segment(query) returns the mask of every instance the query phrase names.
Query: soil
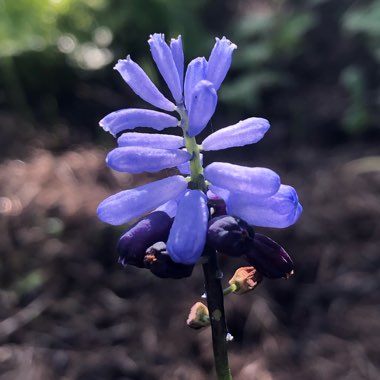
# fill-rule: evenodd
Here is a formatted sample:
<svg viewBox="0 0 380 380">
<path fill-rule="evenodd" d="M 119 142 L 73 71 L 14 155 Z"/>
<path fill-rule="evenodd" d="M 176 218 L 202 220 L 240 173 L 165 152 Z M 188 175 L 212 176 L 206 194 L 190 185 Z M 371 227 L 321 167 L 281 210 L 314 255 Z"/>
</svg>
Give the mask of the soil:
<svg viewBox="0 0 380 380">
<path fill-rule="evenodd" d="M 119 175 L 106 168 L 104 162 L 105 150 L 94 146 L 69 146 L 59 152 L 30 139 L 27 151 L 19 143 L 14 151 L 8 145 L 0 164 L 0 344 L 0 380 L 24 379 L 29 380 L 61 379 L 70 380 L 153 380 L 158 379 L 201 380 L 214 378 L 210 329 L 196 331 L 188 328 L 185 322 L 191 306 L 200 299 L 203 289 L 201 268 L 196 268 L 191 278 L 180 280 L 160 280 L 146 270 L 118 265 L 114 246 L 123 229 L 107 226 L 98 221 L 95 212 L 97 204 L 112 193 L 153 180 L 155 175 Z M 261 230 L 285 247 L 295 261 L 295 275 L 288 280 L 266 280 L 254 291 L 241 296 L 228 295 L 226 302 L 229 331 L 235 338 L 230 344 L 230 363 L 235 380 L 277 380 L 332 379 L 359 380 L 380 379 L 380 309 L 379 305 L 380 271 L 380 160 L 378 144 L 369 142 L 358 144 L 346 144 L 332 148 L 303 147 L 283 150 L 274 156 L 272 150 L 260 153 L 259 160 L 278 172 L 297 189 L 305 211 L 296 226 L 283 230 Z M 225 285 L 236 268 L 244 263 L 236 259 L 221 257 Z"/>
</svg>

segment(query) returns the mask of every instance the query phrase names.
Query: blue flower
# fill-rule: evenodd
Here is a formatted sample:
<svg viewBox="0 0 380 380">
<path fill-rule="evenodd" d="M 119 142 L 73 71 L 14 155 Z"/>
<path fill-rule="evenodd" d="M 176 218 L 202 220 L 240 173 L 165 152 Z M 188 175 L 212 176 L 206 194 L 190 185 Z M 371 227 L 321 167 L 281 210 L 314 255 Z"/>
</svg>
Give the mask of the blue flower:
<svg viewBox="0 0 380 380">
<path fill-rule="evenodd" d="M 168 168 L 177 167 L 181 173 L 188 176 L 176 175 L 128 190 L 122 191 L 104 200 L 99 206 L 97 212 L 100 220 L 113 225 L 125 224 L 154 211 L 163 211 L 175 220 L 168 224 L 168 237 L 166 245 L 171 260 L 176 263 L 191 265 L 197 262 L 205 247 L 208 221 L 210 217 L 210 200 L 220 199 L 224 201 L 227 213 L 256 226 L 284 228 L 295 223 L 302 211 L 296 191 L 292 187 L 282 184 L 279 176 L 270 169 L 257 167 L 253 168 L 219 162 L 214 162 L 203 169 L 202 151 L 206 152 L 255 143 L 262 139 L 270 126 L 266 119 L 253 117 L 216 131 L 198 145 L 196 138 L 205 128 L 214 114 L 217 103 L 217 92 L 230 67 L 235 45 L 225 38 L 217 39 L 209 58 L 199 57 L 191 61 L 184 72 L 184 58 L 181 36 L 167 44 L 163 34 L 153 34 L 148 41 L 153 59 L 174 100 L 167 99 L 157 88 L 138 64 L 129 57 L 118 62 L 115 68 L 135 93 L 147 102 L 163 111 L 176 112 L 177 116 L 156 110 L 142 109 L 124 109 L 113 112 L 102 119 L 99 126 L 117 138 L 118 146 L 107 155 L 106 162 L 108 166 L 117 171 L 132 173 L 155 172 Z M 138 127 L 149 127 L 158 131 L 175 126 L 182 130 L 183 137 L 163 134 L 153 134 L 129 132 Z M 138 249 L 145 249 L 140 244 Z"/>
</svg>

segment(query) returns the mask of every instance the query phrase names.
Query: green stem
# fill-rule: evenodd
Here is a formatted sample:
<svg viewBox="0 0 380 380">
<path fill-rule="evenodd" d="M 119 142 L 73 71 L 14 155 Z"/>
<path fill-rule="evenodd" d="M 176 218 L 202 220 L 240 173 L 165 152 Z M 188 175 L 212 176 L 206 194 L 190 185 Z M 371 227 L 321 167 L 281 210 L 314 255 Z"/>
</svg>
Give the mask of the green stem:
<svg viewBox="0 0 380 380">
<path fill-rule="evenodd" d="M 237 291 L 239 287 L 234 283 L 232 284 L 228 287 L 223 290 L 223 292 L 224 296 L 229 295 L 227 294 L 233 293 Z"/>
<path fill-rule="evenodd" d="M 209 312 L 212 334 L 214 358 L 215 366 L 218 380 L 232 380 L 232 376 L 229 367 L 228 359 L 227 342 L 226 338 L 228 333 L 225 318 L 223 292 L 220 279 L 220 271 L 218 265 L 215 251 L 208 251 L 209 261 L 205 264 L 203 266 L 205 281 L 205 287 Z"/>
<path fill-rule="evenodd" d="M 200 157 L 200 152 L 199 147 L 196 141 L 195 137 L 190 137 L 188 134 L 188 115 L 186 109 L 182 106 L 178 106 L 177 110 L 181 117 L 181 127 L 183 131 L 186 149 L 188 153 L 192 155 L 190 162 L 191 180 L 189 186 L 191 188 L 200 190 L 206 192 L 207 188 L 203 174 L 203 169 Z"/>
</svg>

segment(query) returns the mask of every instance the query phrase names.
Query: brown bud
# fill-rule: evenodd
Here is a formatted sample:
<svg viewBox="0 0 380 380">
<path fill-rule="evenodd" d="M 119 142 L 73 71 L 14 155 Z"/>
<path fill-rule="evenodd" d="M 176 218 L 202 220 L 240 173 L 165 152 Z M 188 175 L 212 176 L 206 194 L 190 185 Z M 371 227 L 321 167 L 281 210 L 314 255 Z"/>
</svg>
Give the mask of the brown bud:
<svg viewBox="0 0 380 380">
<path fill-rule="evenodd" d="M 233 277 L 229 281 L 229 285 L 236 287 L 231 292 L 238 294 L 243 294 L 252 290 L 262 281 L 262 277 L 260 273 L 258 273 L 254 267 L 239 267 L 236 271 Z"/>
<path fill-rule="evenodd" d="M 198 302 L 193 305 L 191 309 L 186 323 L 190 327 L 194 329 L 198 329 L 209 326 L 210 324 L 209 312 L 207 306 L 200 302 Z"/>
</svg>

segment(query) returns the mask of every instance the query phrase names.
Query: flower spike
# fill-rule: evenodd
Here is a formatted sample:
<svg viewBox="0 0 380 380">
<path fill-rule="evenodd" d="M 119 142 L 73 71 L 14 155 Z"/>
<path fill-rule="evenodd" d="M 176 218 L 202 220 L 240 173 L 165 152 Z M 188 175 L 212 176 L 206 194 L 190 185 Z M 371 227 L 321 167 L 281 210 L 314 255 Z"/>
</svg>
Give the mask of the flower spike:
<svg viewBox="0 0 380 380">
<path fill-rule="evenodd" d="M 170 101 L 160 92 L 140 66 L 131 59 L 129 55 L 125 60 L 119 60 L 114 68 L 119 72 L 125 81 L 138 96 L 149 103 L 161 109 L 168 111 L 174 111 L 177 106 Z"/>
<path fill-rule="evenodd" d="M 151 35 L 148 41 L 153 58 L 161 74 L 168 86 L 177 104 L 182 102 L 182 90 L 177 68 L 176 64 L 174 61 L 171 49 L 169 47 L 166 43 L 164 39 L 164 35 L 156 33 L 156 34 Z"/>
<path fill-rule="evenodd" d="M 218 100 L 217 93 L 231 65 L 232 55 L 237 46 L 224 37 L 217 38 L 208 60 L 200 56 L 189 63 L 184 78 L 184 58 L 181 35 L 167 44 L 163 34 L 154 33 L 148 41 L 154 61 L 175 100 L 175 104 L 164 96 L 151 81 L 142 68 L 128 57 L 119 61 L 115 67 L 135 93 L 144 100 L 165 111 L 176 111 L 178 118 L 163 112 L 140 109 L 125 109 L 108 114 L 100 123 L 104 130 L 118 137 L 118 146 L 109 153 L 106 160 L 108 165 L 115 170 L 132 173 L 153 172 L 171 168 L 182 174 L 173 176 L 117 193 L 101 202 L 97 211 L 100 220 L 116 226 L 138 220 L 118 241 L 119 262 L 124 265 L 135 265 L 160 278 L 182 279 L 190 276 L 196 264 L 202 264 L 205 280 L 205 293 L 203 298 L 207 298 L 208 307 L 198 302 L 192 308 L 187 323 L 192 329 L 211 325 L 217 378 L 232 378 L 228 367 L 227 342 L 233 339 L 226 327 L 223 296 L 231 293 L 243 294 L 255 288 L 264 277 L 273 278 L 289 277 L 293 272 L 292 260 L 283 248 L 266 236 L 255 232 L 255 227 L 287 227 L 294 223 L 303 211 L 296 192 L 291 186 L 281 185 L 280 177 L 270 169 L 258 167 L 248 167 L 219 162 L 215 162 L 203 168 L 203 153 L 255 143 L 261 140 L 270 127 L 267 119 L 251 117 L 213 133 L 200 144 L 196 137 L 204 130 L 214 114 Z M 230 286 L 222 292 L 221 281 L 223 274 L 218 265 L 218 257 L 224 254 L 245 259 L 250 266 L 239 268 L 229 282 Z M 141 127 L 149 127 L 159 131 L 178 126 L 184 137 L 133 132 L 119 133 Z"/>
</svg>

